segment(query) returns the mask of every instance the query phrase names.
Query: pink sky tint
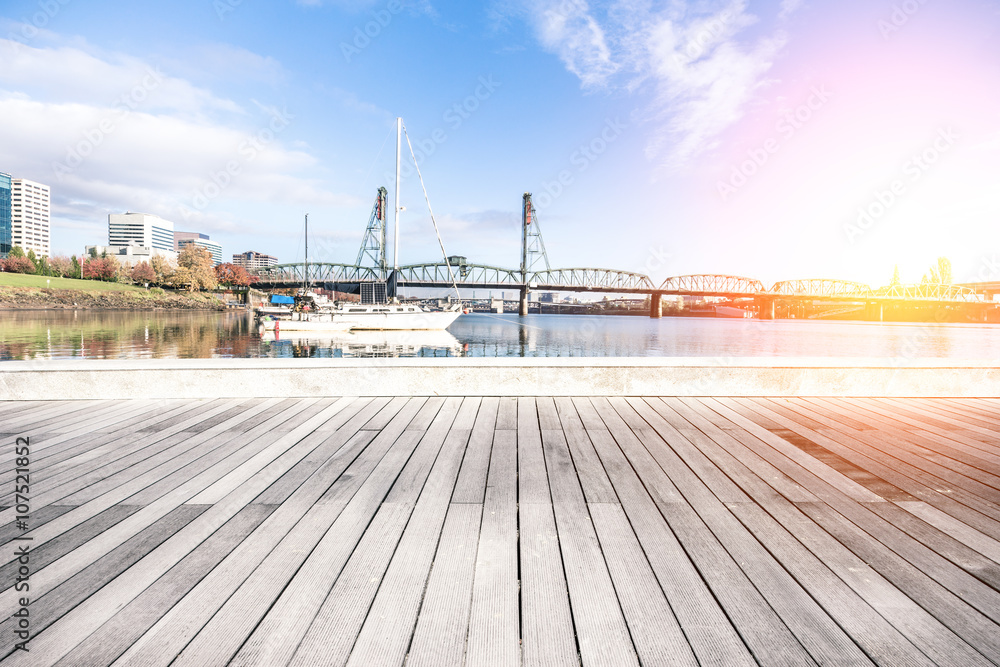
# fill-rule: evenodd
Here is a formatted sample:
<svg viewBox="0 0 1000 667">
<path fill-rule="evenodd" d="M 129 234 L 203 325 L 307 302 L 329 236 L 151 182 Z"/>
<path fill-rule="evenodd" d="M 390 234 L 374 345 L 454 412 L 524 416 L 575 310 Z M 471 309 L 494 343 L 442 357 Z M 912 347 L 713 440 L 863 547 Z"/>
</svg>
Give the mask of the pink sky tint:
<svg viewBox="0 0 1000 667">
<path fill-rule="evenodd" d="M 903 281 L 917 281 L 940 254 L 953 260 L 956 280 L 973 280 L 989 250 L 1000 245 L 1000 196 L 993 195 L 1000 152 L 1000 67 L 987 50 L 986 7 L 971 12 L 967 6 L 930 1 L 885 39 L 877 21 L 891 18 L 891 7 L 860 6 L 848 12 L 826 8 L 803 15 L 803 24 L 793 27 L 793 40 L 745 117 L 722 137 L 719 148 L 703 156 L 692 172 L 686 216 L 718 231 L 720 235 L 690 234 L 689 242 L 703 246 L 691 255 L 715 256 L 718 266 L 688 267 L 691 272 L 727 271 L 733 266 L 766 282 L 789 278 L 836 277 L 882 285 L 890 280 L 893 264 L 899 264 Z M 858 223 L 859 206 L 878 213 L 884 203 L 884 213 Z M 799 121 L 790 122 L 782 118 L 799 109 Z M 937 159 L 930 165 L 912 160 L 923 156 Z"/>
</svg>

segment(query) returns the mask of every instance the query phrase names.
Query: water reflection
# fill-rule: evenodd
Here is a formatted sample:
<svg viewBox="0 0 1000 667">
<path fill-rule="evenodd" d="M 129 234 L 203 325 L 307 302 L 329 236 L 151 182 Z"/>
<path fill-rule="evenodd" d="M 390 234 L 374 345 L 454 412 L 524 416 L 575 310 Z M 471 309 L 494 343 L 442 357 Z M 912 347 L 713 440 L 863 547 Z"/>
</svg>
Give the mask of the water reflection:
<svg viewBox="0 0 1000 667">
<path fill-rule="evenodd" d="M 268 356 L 287 357 L 350 357 L 373 358 L 398 357 L 440 357 L 464 355 L 464 347 L 449 331 L 369 331 L 347 332 L 265 332 L 262 337 L 262 349 Z"/>
<path fill-rule="evenodd" d="M 734 357 L 845 357 L 880 358 L 897 364 L 920 358 L 1000 359 L 1000 326 L 985 324 L 914 324 L 783 320 L 767 321 L 687 317 L 654 320 L 644 317 L 573 315 L 532 315 L 521 319 L 517 315 L 471 314 L 462 316 L 445 332 L 278 333 L 262 337 L 250 316 L 242 311 L 215 312 L 141 311 L 66 311 L 8 311 L 0 313 L 0 360 L 188 358 L 235 357 L 384 357 L 407 356 L 545 357 L 710 357 L 721 362 Z"/>
<path fill-rule="evenodd" d="M 0 359 L 55 359 L 78 358 L 104 359 L 159 358 L 206 358 L 216 356 L 257 356 L 256 343 L 249 335 L 252 330 L 251 323 L 244 313 L 226 313 L 193 311 L 6 311 L 0 319 Z"/>
</svg>

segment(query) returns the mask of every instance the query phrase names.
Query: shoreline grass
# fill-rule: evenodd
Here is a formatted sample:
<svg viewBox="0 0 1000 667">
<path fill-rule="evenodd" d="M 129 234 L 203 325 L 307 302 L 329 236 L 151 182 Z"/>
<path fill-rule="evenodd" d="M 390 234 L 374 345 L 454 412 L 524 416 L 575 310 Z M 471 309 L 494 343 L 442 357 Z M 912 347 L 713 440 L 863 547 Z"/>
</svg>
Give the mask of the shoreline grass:
<svg viewBox="0 0 1000 667">
<path fill-rule="evenodd" d="M 24 287 L 40 289 L 71 289 L 89 291 L 132 291 L 147 292 L 144 288 L 132 285 L 94 280 L 87 280 L 40 276 L 36 275 L 0 272 L 0 286 L 17 287 Z"/>
</svg>

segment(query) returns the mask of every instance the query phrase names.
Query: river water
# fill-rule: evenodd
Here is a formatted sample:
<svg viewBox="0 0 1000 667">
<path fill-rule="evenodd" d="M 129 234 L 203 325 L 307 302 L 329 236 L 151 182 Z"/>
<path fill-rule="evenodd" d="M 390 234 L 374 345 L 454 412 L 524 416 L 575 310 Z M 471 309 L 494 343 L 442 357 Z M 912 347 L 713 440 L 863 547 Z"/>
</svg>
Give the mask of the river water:
<svg viewBox="0 0 1000 667">
<path fill-rule="evenodd" d="M 841 357 L 881 359 L 918 359 L 987 360 L 1000 359 L 1000 325 L 968 324 L 877 323 L 809 320 L 778 320 L 768 321 L 692 317 L 652 319 L 638 316 L 550 315 L 464 314 L 446 332 L 376 332 L 324 334 L 259 334 L 251 318 L 242 311 L 214 312 L 136 311 L 7 311 L 0 314 L 0 360 L 186 358 L 464 356 L 489 357 Z"/>
</svg>

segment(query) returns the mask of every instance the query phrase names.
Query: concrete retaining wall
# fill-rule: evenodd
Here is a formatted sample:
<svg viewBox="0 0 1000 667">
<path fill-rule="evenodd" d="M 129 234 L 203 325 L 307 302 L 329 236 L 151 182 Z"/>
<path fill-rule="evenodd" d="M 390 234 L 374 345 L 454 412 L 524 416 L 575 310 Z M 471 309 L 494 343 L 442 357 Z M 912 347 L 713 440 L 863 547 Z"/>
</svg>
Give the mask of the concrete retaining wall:
<svg viewBox="0 0 1000 667">
<path fill-rule="evenodd" d="M 754 358 L 740 359 L 680 358 L 444 358 L 440 359 L 410 358 L 402 359 L 235 359 L 103 361 L 99 360 L 0 362 L 0 400 L 132 399 L 137 398 L 298 397 L 400 395 L 514 396 L 661 395 L 684 396 L 825 396 L 1000 397 L 1000 361 L 962 362 L 932 360 L 909 361 L 896 365 L 881 360 L 824 358 Z"/>
</svg>

